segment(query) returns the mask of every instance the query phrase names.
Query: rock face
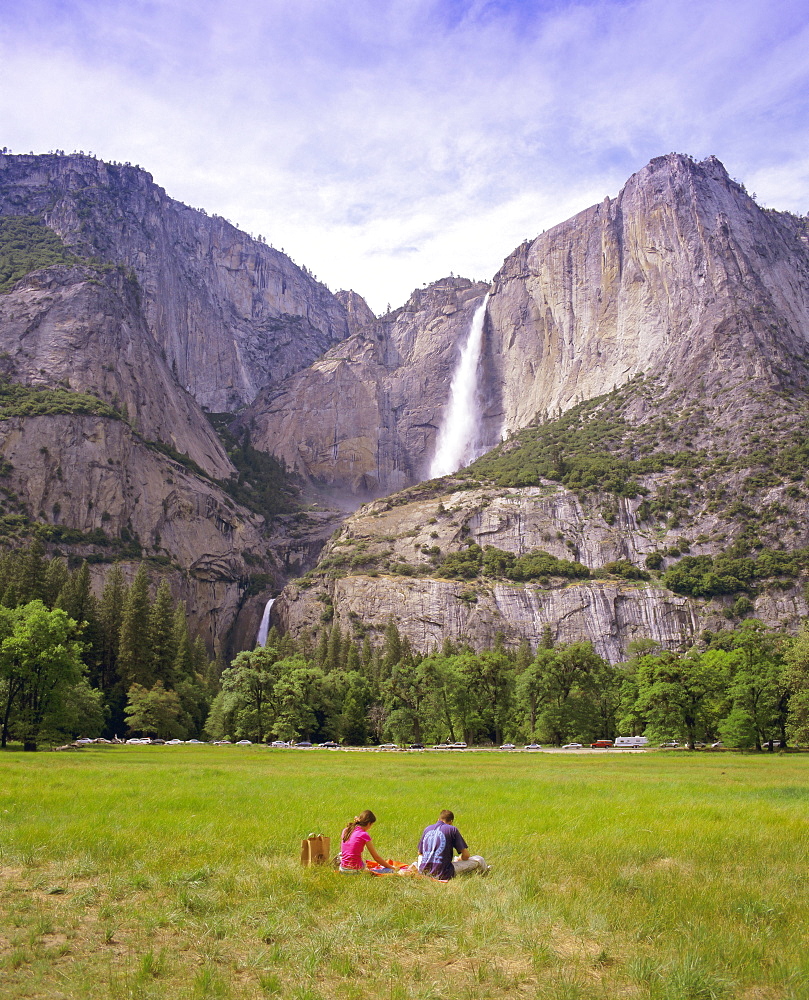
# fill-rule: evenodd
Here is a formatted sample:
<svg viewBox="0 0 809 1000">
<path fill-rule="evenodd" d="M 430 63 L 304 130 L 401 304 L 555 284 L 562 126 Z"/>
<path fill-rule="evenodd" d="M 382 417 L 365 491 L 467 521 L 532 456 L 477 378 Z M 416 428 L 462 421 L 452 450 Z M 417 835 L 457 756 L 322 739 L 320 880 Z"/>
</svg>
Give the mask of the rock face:
<svg viewBox="0 0 809 1000">
<path fill-rule="evenodd" d="M 401 635 L 407 636 L 413 649 L 424 652 L 439 650 L 445 639 L 468 642 L 475 648 L 489 647 L 499 632 L 508 646 L 515 647 L 525 638 L 535 650 L 549 625 L 555 642 L 591 641 L 597 652 L 612 663 L 624 658 L 629 641 L 648 637 L 671 649 L 694 637 L 700 625 L 700 617 L 686 598 L 678 597 L 661 588 L 595 583 L 578 584 L 551 591 L 537 586 L 497 584 L 471 591 L 469 585 L 449 580 L 353 577 L 337 579 L 330 594 L 341 629 L 350 633 L 355 620 L 360 619 L 381 638 L 390 619 L 396 620 Z M 302 591 L 293 584 L 283 592 L 283 605 L 272 608 L 283 626 L 295 633 L 319 628 L 323 606 L 309 590 Z"/>
<path fill-rule="evenodd" d="M 178 382 L 205 408 L 215 412 L 231 411 L 253 400 L 260 388 L 309 365 L 332 344 L 348 336 L 347 311 L 329 291 L 284 254 L 242 232 L 223 218 L 209 216 L 169 198 L 148 173 L 136 167 L 109 164 L 84 156 L 0 156 L 0 215 L 38 215 L 83 257 L 93 255 L 107 262 L 128 265 L 137 277 L 146 326 Z"/>
<path fill-rule="evenodd" d="M 561 641 L 587 637 L 610 660 L 624 655 L 630 639 L 644 635 L 670 646 L 723 622 L 730 600 L 699 601 L 677 596 L 652 579 L 635 583 L 604 575 L 584 581 L 517 584 L 481 576 L 463 583 L 434 576 L 440 559 L 474 542 L 519 555 L 538 548 L 560 558 L 576 558 L 595 573 L 619 559 L 641 569 L 652 553 L 665 570 L 679 551 L 711 555 L 738 541 L 755 549 L 807 546 L 809 507 L 801 484 L 809 360 L 809 231 L 806 220 L 760 209 L 713 158 L 698 164 L 684 156 L 661 156 L 631 178 L 620 193 L 520 247 L 506 261 L 490 286 L 450 277 L 415 292 L 404 307 L 378 319 L 353 291 L 334 295 L 282 253 L 215 217 L 173 201 L 139 168 L 101 163 L 88 156 L 0 156 L 0 216 L 37 216 L 55 230 L 83 262 L 31 272 L 0 298 L 0 370 L 11 382 L 90 393 L 114 407 L 120 419 L 63 412 L 33 416 L 12 410 L 0 419 L 1 489 L 9 524 L 38 522 L 54 538 L 70 536 L 73 554 L 111 557 L 135 540 L 188 604 L 189 617 L 223 654 L 252 643 L 264 601 L 282 582 L 308 569 L 338 521 L 331 515 L 288 515 L 269 525 L 234 502 L 222 488 L 235 469 L 202 410 L 235 413 L 231 428 L 308 480 L 351 502 L 407 489 L 358 511 L 328 545 L 309 586 L 292 584 L 275 605 L 274 618 L 294 630 L 320 624 L 325 600 L 346 630 L 360 618 L 379 631 L 393 614 L 415 647 L 426 650 L 451 635 L 482 646 L 501 630 L 509 643 L 536 642 L 547 624 Z M 477 400 L 485 443 L 607 392 L 605 407 L 620 405 L 612 387 L 625 386 L 620 420 L 640 431 L 621 454 L 630 461 L 662 446 L 713 464 L 710 485 L 685 461 L 642 478 L 648 511 L 638 495 L 574 491 L 532 474 L 508 488 L 495 486 L 497 476 L 414 485 L 427 478 L 452 379 L 475 310 L 488 292 Z M 773 624 L 793 623 L 808 610 L 802 587 L 784 580 L 755 596 L 755 612 Z M 764 447 L 777 431 L 792 450 L 787 462 Z M 737 454 L 762 453 L 746 467 Z M 516 437 L 501 448 L 524 447 Z"/>
<path fill-rule="evenodd" d="M 630 178 L 616 199 L 608 199 L 516 249 L 495 277 L 489 307 L 491 339 L 486 378 L 502 387 L 503 431 L 522 427 L 538 414 L 548 414 L 607 392 L 641 372 L 663 373 L 671 383 L 701 378 L 705 394 L 721 388 L 726 381 L 754 377 L 783 354 L 805 355 L 809 336 L 809 254 L 806 230 L 793 219 L 760 209 L 714 157 L 701 163 L 673 154 L 656 159 Z"/>
<path fill-rule="evenodd" d="M 348 334 L 348 314 L 337 298 L 282 254 L 217 219 L 173 201 L 140 169 L 105 164 L 84 156 L 0 156 L 0 216 L 37 216 L 44 220 L 86 264 L 52 266 L 28 274 L 0 299 L 0 370 L 9 381 L 37 388 L 64 388 L 98 397 L 119 412 L 121 420 L 58 411 L 36 417 L 21 414 L 0 420 L 0 453 L 10 468 L 2 481 L 3 508 L 12 518 L 1 532 L 12 545 L 15 531 L 25 536 L 36 521 L 74 556 L 97 560 L 124 559 L 127 572 L 134 573 L 137 543 L 155 574 L 169 578 L 175 597 L 185 600 L 190 621 L 217 654 L 228 655 L 237 639 L 252 647 L 264 599 L 292 575 L 306 568 L 333 529 L 332 518 L 280 518 L 272 526 L 232 500 L 214 480 L 228 481 L 236 471 L 199 404 L 218 411 L 253 398 L 259 386 L 308 364 L 328 346 Z M 259 573 L 265 593 L 249 583 Z"/>
<path fill-rule="evenodd" d="M 589 641 L 611 663 L 625 658 L 631 640 L 650 639 L 669 649 L 693 642 L 704 629 L 721 630 L 732 599 L 698 600 L 673 593 L 658 583 L 605 578 L 572 582 L 554 578 L 539 584 L 480 578 L 459 581 L 433 577 L 434 555 L 458 552 L 471 542 L 520 556 L 539 549 L 559 559 L 577 560 L 593 570 L 622 559 L 642 569 L 647 553 L 673 550 L 661 560 L 662 569 L 677 562 L 673 544 L 684 529 L 640 522 L 637 513 L 642 497 L 620 501 L 616 519 L 609 525 L 600 514 L 606 498 L 594 495 L 585 503 L 573 493 L 551 482 L 541 487 L 505 490 L 492 487 L 446 492 L 439 483 L 412 491 L 417 498 L 396 497 L 368 504 L 347 520 L 338 535 L 326 546 L 315 580 L 287 586 L 273 608 L 274 619 L 293 633 L 321 628 L 324 605 L 332 608 L 341 629 L 350 634 L 358 621 L 380 639 L 392 618 L 415 650 L 426 652 L 439 648 L 445 638 L 464 641 L 479 649 L 491 645 L 499 632 L 512 648 L 527 639 L 534 649 L 549 626 L 555 642 Z M 795 628 L 809 611 L 806 592 L 799 585 L 761 592 L 749 610 L 772 627 Z M 693 555 L 710 554 L 720 548 L 705 531 L 717 526 L 716 516 L 707 511 L 689 527 L 689 535 L 704 539 L 689 550 Z M 665 477 L 648 476 L 643 485 L 653 494 L 665 488 Z M 807 545 L 809 535 L 805 519 L 794 545 Z M 805 518 L 809 513 L 805 502 L 800 506 Z"/>
<path fill-rule="evenodd" d="M 491 285 L 479 375 L 484 434 L 489 444 L 534 420 L 610 391 L 640 373 L 659 376 L 667 388 L 694 385 L 703 396 L 724 392 L 728 385 L 760 380 L 762 390 L 774 386 L 796 358 L 806 358 L 809 335 L 809 238 L 803 221 L 760 209 L 714 157 L 700 163 L 674 154 L 656 159 L 628 180 L 621 192 L 518 248 L 506 261 Z M 262 393 L 248 414 L 263 447 L 281 456 L 302 474 L 361 494 L 387 492 L 423 479 L 429 467 L 459 347 L 464 341 L 474 309 L 487 289 L 454 279 L 415 293 L 405 307 L 375 323 L 355 302 L 351 338 L 309 368 Z"/>
<path fill-rule="evenodd" d="M 136 430 L 148 440 L 160 441 L 187 455 L 209 475 L 218 479 L 229 478 L 234 470 L 216 434 L 192 397 L 180 388 L 149 333 L 142 314 L 136 287 L 119 271 L 101 274 L 87 268 L 52 267 L 23 278 L 10 293 L 0 296 L 0 346 L 5 374 L 22 384 L 52 388 L 60 385 L 97 396 L 124 412 Z"/>
<path fill-rule="evenodd" d="M 263 521 L 235 504 L 223 491 L 144 443 L 124 420 L 65 414 L 0 419 L 0 452 L 8 466 L 1 480 L 7 512 L 9 495 L 14 497 L 14 507 L 30 513 L 41 522 L 72 531 L 71 550 L 78 557 L 99 554 L 108 559 L 116 557 L 122 539 L 140 541 L 144 558 L 151 558 L 154 573 L 169 577 L 175 597 L 186 601 L 190 623 L 209 640 L 213 652 L 225 652 L 232 623 L 245 600 L 250 572 L 263 571 L 282 579 L 279 565 L 268 556 L 263 536 Z M 123 556 L 133 574 L 137 560 Z M 98 542 L 101 531 L 110 541 Z M 84 544 L 75 534 L 85 534 Z"/>
<path fill-rule="evenodd" d="M 330 350 L 309 368 L 264 391 L 240 417 L 239 425 L 249 428 L 254 445 L 275 454 L 302 476 L 363 496 L 378 496 L 425 479 L 460 348 L 464 345 L 474 311 L 484 296 L 487 287 L 461 279 L 446 279 L 414 294 L 404 307 L 376 321 L 358 295 L 343 298 L 351 318 L 352 336 Z"/>
</svg>

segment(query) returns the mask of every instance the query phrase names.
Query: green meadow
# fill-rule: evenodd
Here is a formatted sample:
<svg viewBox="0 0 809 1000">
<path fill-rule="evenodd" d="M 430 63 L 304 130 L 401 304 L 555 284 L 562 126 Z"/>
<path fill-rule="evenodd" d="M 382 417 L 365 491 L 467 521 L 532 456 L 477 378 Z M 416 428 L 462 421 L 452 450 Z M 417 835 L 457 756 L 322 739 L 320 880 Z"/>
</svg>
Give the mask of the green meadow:
<svg viewBox="0 0 809 1000">
<path fill-rule="evenodd" d="M 7 753 L 0 754 L 0 996 L 19 998 L 118 1000 L 133 998 L 334 1000 L 477 1000 L 512 997 L 582 1000 L 617 998 L 784 1000 L 809 997 L 809 757 L 796 754 L 760 755 L 649 752 L 644 754 L 370 753 L 271 750 L 257 747 L 92 747 L 72 755 Z M 471 848 L 493 864 L 490 876 L 465 876 L 444 886 L 422 878 L 353 876 L 299 866 L 300 841 L 308 832 L 331 834 L 334 850 L 343 824 L 364 807 L 377 813 L 373 840 L 384 857 L 412 860 L 421 828 L 449 807 Z"/>
</svg>

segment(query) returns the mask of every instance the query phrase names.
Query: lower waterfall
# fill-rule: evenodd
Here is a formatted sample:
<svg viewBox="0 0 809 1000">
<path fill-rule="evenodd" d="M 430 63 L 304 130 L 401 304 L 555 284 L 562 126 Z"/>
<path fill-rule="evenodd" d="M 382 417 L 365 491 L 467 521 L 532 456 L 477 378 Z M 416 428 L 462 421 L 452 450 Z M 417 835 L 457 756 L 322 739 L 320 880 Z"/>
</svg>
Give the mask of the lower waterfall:
<svg viewBox="0 0 809 1000">
<path fill-rule="evenodd" d="M 270 614 L 275 598 L 270 598 L 266 603 L 260 624 L 256 641 L 256 645 L 263 647 L 266 643 L 269 627 Z"/>
<path fill-rule="evenodd" d="M 449 401 L 437 439 L 436 450 L 430 467 L 429 478 L 435 478 L 453 473 L 476 459 L 483 451 L 479 442 L 480 420 L 480 406 L 478 398 L 478 368 L 481 354 L 486 312 L 489 296 L 488 292 L 473 315 L 468 338 L 462 350 L 458 365 L 452 380 Z"/>
</svg>

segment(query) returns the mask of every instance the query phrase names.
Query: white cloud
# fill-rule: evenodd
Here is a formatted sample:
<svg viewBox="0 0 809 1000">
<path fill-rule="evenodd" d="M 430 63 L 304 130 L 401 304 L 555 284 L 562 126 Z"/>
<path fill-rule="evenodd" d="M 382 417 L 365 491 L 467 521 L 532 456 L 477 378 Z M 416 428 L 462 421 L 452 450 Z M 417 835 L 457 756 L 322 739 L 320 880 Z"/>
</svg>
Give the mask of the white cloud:
<svg viewBox="0 0 809 1000">
<path fill-rule="evenodd" d="M 763 0 L 644 0 L 561 4 L 436 0 L 172 0 L 147 4 L 115 0 L 33 0 L 8 19 L 0 49 L 6 84 L 0 91 L 1 141 L 17 151 L 82 148 L 107 158 L 141 163 L 172 196 L 223 215 L 284 248 L 333 286 L 354 286 L 377 310 L 403 302 L 412 288 L 451 272 L 487 279 L 519 241 L 616 191 L 648 158 L 675 149 L 701 157 L 712 152 L 772 206 L 807 210 L 804 142 L 809 70 L 808 17 L 796 0 L 773 6 Z"/>
</svg>

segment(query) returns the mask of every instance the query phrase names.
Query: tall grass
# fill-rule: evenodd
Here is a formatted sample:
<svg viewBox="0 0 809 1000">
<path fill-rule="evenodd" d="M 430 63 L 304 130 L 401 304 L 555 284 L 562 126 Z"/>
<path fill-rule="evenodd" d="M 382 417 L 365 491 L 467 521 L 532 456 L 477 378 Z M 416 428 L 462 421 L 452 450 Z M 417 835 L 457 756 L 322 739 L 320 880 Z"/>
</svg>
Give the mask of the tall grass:
<svg viewBox="0 0 809 1000">
<path fill-rule="evenodd" d="M 0 755 L 0 995 L 9 997 L 212 998 L 285 997 L 295 1000 L 523 997 L 588 1000 L 607 996 L 675 1000 L 809 997 L 806 759 L 800 756 L 668 755 L 378 755 L 237 748 L 132 746 L 88 749 L 74 756 L 7 754 Z M 342 877 L 328 869 L 302 870 L 298 862 L 300 839 L 311 831 L 331 834 L 335 850 L 341 827 L 359 810 L 371 807 L 380 819 L 371 833 L 381 854 L 412 859 L 420 830 L 444 807 L 452 808 L 469 845 L 493 864 L 491 876 L 460 878 L 447 885 L 401 877 Z"/>
</svg>

